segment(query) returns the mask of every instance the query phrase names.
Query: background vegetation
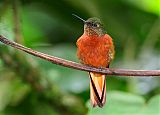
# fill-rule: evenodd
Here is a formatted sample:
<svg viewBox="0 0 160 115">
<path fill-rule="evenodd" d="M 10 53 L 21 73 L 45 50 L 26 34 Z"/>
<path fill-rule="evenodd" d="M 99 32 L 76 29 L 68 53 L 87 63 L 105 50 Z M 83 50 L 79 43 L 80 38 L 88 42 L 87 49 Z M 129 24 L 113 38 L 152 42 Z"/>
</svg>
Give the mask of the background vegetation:
<svg viewBox="0 0 160 115">
<path fill-rule="evenodd" d="M 74 13 L 85 19 L 92 17 L 97 17 L 101 19 L 105 26 L 108 34 L 112 36 L 116 50 L 115 60 L 112 62 L 111 67 L 116 68 L 139 69 L 160 69 L 160 0 L 0 0 L 0 34 L 26 46 L 42 52 L 70 60 L 78 62 L 76 55 L 76 40 L 83 34 L 83 24 L 70 14 Z M 57 115 L 61 114 L 70 115 L 74 114 L 103 115 L 156 115 L 160 114 L 160 79 L 152 77 L 147 78 L 143 77 L 134 78 L 132 77 L 107 77 L 107 102 L 104 108 L 91 108 L 89 104 L 89 79 L 86 72 L 79 71 L 66 68 L 55 65 L 25 53 L 16 50 L 10 47 L 7 47 L 0 43 L 0 115 Z"/>
</svg>

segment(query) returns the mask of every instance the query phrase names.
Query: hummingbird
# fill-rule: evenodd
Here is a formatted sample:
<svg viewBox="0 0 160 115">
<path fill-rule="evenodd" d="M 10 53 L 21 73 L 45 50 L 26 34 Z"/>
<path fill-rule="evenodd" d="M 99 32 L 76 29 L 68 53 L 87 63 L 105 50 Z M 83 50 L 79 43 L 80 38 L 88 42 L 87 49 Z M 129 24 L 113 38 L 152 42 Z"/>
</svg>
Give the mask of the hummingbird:
<svg viewBox="0 0 160 115">
<path fill-rule="evenodd" d="M 115 52 L 114 47 L 114 43 L 113 45 L 112 39 L 106 32 L 104 28 L 104 26 L 100 20 L 100 19 L 95 17 L 85 20 L 78 16 L 74 14 L 73 15 L 82 21 L 84 25 L 84 32 L 80 38 L 78 39 L 76 43 L 77 47 L 77 56 L 82 64 L 83 64 L 94 67 L 101 68 L 109 68 L 110 62 L 113 60 Z M 106 78 L 104 74 L 101 74 L 93 72 L 89 72 L 90 84 L 90 100 L 92 107 L 96 107 L 97 105 L 102 108 L 104 105 L 106 101 Z"/>
</svg>

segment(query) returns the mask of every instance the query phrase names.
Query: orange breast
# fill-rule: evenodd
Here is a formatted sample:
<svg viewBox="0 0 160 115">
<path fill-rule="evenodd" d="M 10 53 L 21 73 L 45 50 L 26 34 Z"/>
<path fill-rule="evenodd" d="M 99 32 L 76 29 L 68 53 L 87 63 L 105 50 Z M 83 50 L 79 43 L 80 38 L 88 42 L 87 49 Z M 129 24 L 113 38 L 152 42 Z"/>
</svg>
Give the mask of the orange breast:
<svg viewBox="0 0 160 115">
<path fill-rule="evenodd" d="M 78 47 L 77 51 L 77 55 L 79 59 L 80 59 L 82 63 L 92 66 L 99 67 L 107 67 L 112 59 L 113 59 L 114 53 L 114 47 L 112 42 L 112 38 L 109 35 L 105 34 L 105 35 L 100 37 L 94 36 L 86 36 L 84 33 L 77 41 L 77 47 Z"/>
</svg>

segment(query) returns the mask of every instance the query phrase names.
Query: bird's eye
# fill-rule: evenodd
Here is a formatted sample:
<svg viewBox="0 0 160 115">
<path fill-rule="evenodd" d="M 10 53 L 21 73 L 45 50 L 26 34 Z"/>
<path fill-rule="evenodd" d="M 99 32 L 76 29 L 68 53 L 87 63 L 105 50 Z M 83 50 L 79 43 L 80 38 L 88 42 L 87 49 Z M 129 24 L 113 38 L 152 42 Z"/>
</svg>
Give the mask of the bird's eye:
<svg viewBox="0 0 160 115">
<path fill-rule="evenodd" d="M 99 27 L 99 24 L 88 22 L 87 25 L 90 26 L 95 27 Z"/>
<path fill-rule="evenodd" d="M 94 24 L 96 23 L 92 24 L 93 27 L 99 27 L 99 24 Z"/>
<path fill-rule="evenodd" d="M 93 24 L 93 27 L 97 27 L 97 24 Z"/>
</svg>

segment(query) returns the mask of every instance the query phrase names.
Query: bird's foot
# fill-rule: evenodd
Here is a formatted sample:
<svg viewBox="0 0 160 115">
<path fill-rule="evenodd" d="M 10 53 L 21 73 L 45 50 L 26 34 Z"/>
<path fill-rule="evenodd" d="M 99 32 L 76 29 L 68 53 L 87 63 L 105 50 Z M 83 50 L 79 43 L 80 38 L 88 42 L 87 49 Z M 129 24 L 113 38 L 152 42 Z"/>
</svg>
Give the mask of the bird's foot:
<svg viewBox="0 0 160 115">
<path fill-rule="evenodd" d="M 97 68 L 101 70 L 99 71 L 104 71 L 102 70 L 106 68 L 103 67 L 101 66 Z"/>
</svg>

